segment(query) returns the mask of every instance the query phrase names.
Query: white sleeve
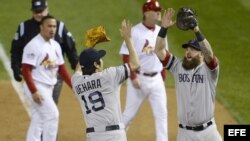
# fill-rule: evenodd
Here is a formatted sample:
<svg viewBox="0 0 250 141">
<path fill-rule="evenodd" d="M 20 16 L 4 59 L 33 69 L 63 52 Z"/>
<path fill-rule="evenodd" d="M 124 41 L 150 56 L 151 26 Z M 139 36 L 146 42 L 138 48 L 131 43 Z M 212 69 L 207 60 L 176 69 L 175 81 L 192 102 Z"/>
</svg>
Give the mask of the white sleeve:
<svg viewBox="0 0 250 141">
<path fill-rule="evenodd" d="M 76 80 L 81 76 L 83 75 L 79 72 L 76 72 L 72 75 L 71 80 L 72 86 L 74 86 L 74 83 L 78 81 Z"/>
<path fill-rule="evenodd" d="M 166 46 L 165 47 L 168 52 L 169 50 L 168 41 L 167 37 L 168 39 L 167 35 L 165 39 L 166 41 Z"/>
<path fill-rule="evenodd" d="M 115 66 L 117 67 L 112 67 L 108 68 L 103 71 L 108 78 L 113 82 L 110 83 L 113 83 L 115 85 L 119 85 L 130 76 L 130 72 L 129 68 L 127 64 L 123 64 L 125 65 Z"/>
<path fill-rule="evenodd" d="M 33 44 L 27 44 L 24 48 L 22 59 L 22 64 L 29 64 L 33 66 L 36 66 L 38 59 L 39 55 L 39 51 L 37 49 L 33 48 L 37 46 Z"/>
<path fill-rule="evenodd" d="M 119 52 L 120 55 L 124 55 L 122 54 L 128 55 L 129 53 L 126 45 L 124 41 L 123 42 L 121 48 Z"/>
</svg>

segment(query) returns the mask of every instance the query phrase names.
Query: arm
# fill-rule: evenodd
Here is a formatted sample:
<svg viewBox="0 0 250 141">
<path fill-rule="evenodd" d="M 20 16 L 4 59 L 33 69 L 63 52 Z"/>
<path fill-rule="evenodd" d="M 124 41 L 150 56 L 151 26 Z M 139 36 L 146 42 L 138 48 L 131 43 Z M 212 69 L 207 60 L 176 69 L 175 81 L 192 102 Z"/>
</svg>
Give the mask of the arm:
<svg viewBox="0 0 250 141">
<path fill-rule="evenodd" d="M 133 45 L 133 42 L 131 36 L 131 26 L 132 26 L 128 21 L 124 20 L 123 20 L 120 31 L 121 35 L 123 38 L 125 42 L 129 52 L 129 62 L 131 69 L 131 71 L 138 70 L 140 66 L 139 64 L 139 60 L 137 54 Z"/>
<path fill-rule="evenodd" d="M 15 36 L 12 41 L 11 46 L 10 54 L 11 58 L 11 66 L 15 80 L 20 82 L 21 80 L 22 82 L 21 71 L 21 63 L 23 50 L 24 46 L 23 44 L 24 44 L 20 34 L 20 26 L 19 26 L 16 33 L 15 32 Z"/>
<path fill-rule="evenodd" d="M 137 80 L 137 71 L 136 73 L 137 70 L 132 71 L 131 69 L 130 78 L 132 81 L 133 86 L 136 88 L 140 88 L 141 86 L 140 87 L 140 82 L 138 78 Z M 129 63 L 129 55 L 123 55 L 123 62 L 125 63 Z"/>
<path fill-rule="evenodd" d="M 194 29 L 194 32 L 201 48 L 201 52 L 203 53 L 204 57 L 204 59 L 206 63 L 209 67 L 211 69 L 215 68 L 217 65 L 217 60 L 213 53 L 212 49 L 209 43 L 205 38 L 200 31 L 198 26 L 197 25 Z"/>
<path fill-rule="evenodd" d="M 132 81 L 133 80 L 137 78 L 137 76 L 136 71 L 131 71 L 130 77 Z M 124 63 L 129 63 L 129 55 L 124 55 L 122 56 L 123 58 L 123 63 L 126 64 Z"/>
<path fill-rule="evenodd" d="M 175 11 L 171 8 L 168 8 L 167 12 L 165 9 L 162 19 L 162 23 L 161 26 L 162 26 L 158 34 L 158 36 L 156 40 L 155 52 L 158 57 L 161 61 L 164 61 L 166 57 L 169 52 L 165 49 L 166 43 L 166 41 L 165 36 L 166 38 L 168 28 L 174 25 L 175 23 L 176 22 L 172 21 L 172 17 L 173 17 Z"/>
<path fill-rule="evenodd" d="M 77 49 L 76 51 L 75 43 L 74 39 L 72 35 L 67 29 L 65 25 L 61 22 L 60 21 L 59 27 L 60 28 L 61 25 L 62 27 L 63 25 L 63 30 L 61 31 L 60 30 L 58 31 L 59 33 L 59 35 L 62 34 L 62 38 L 63 40 L 61 45 L 62 47 L 62 49 L 65 53 L 67 57 L 72 69 L 74 70 L 75 69 L 78 62 Z M 60 33 L 60 32 L 63 32 L 61 33 Z"/>
<path fill-rule="evenodd" d="M 63 64 L 59 66 L 59 70 L 58 71 L 60 75 L 69 87 L 72 88 L 72 86 L 70 76 L 64 64 Z"/>
<path fill-rule="evenodd" d="M 32 94 L 32 97 L 34 101 L 35 102 L 39 104 L 42 104 L 40 103 L 44 100 L 40 93 L 38 91 L 32 78 L 32 73 L 31 75 L 32 69 L 32 65 L 26 64 L 22 64 L 22 73 L 25 81 L 29 89 Z"/>
</svg>

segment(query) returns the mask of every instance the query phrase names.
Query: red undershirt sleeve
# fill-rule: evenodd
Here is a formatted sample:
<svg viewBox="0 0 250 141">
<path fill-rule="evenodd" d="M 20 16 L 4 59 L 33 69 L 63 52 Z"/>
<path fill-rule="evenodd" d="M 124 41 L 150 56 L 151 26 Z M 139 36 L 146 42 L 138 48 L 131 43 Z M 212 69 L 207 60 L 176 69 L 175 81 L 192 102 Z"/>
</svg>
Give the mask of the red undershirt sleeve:
<svg viewBox="0 0 250 141">
<path fill-rule="evenodd" d="M 65 81 L 70 88 L 72 88 L 72 86 L 70 76 L 64 64 L 59 66 L 59 70 L 58 71 L 63 80 Z"/>
<path fill-rule="evenodd" d="M 206 63 L 209 69 L 212 70 L 216 68 L 218 64 L 216 56 L 213 56 L 213 57 L 210 63 L 208 64 Z"/>
<path fill-rule="evenodd" d="M 166 66 L 171 56 L 171 54 L 169 53 L 167 53 L 165 59 L 160 62 L 163 64 L 163 71 L 162 69 L 161 74 L 164 81 L 166 78 L 166 74 L 167 76 L 165 66 Z"/>
<path fill-rule="evenodd" d="M 167 73 L 166 75 L 166 69 L 164 67 L 161 72 L 161 75 L 163 79 L 163 81 L 165 81 Z"/>
<path fill-rule="evenodd" d="M 164 67 L 168 64 L 169 58 L 170 60 L 171 54 L 168 52 L 167 51 L 165 59 L 160 62 L 163 64 L 163 68 Z"/>
<path fill-rule="evenodd" d="M 22 64 L 22 73 L 23 77 L 26 82 L 28 87 L 32 94 L 36 92 L 37 90 L 37 89 L 32 78 L 32 73 L 31 75 L 32 69 L 33 66 L 28 64 Z"/>
<path fill-rule="evenodd" d="M 123 57 L 123 62 L 125 65 L 125 63 L 129 64 L 129 55 L 125 55 L 125 54 L 121 57 Z M 137 75 L 136 71 L 134 71 L 130 70 L 131 74 L 130 75 L 131 80 L 132 80 L 136 79 Z"/>
</svg>

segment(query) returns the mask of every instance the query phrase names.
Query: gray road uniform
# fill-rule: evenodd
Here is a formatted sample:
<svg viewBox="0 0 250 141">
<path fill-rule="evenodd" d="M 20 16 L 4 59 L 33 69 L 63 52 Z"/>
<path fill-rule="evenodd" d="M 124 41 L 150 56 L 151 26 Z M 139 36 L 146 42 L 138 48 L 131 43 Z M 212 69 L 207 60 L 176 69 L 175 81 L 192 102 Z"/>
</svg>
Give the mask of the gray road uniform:
<svg viewBox="0 0 250 141">
<path fill-rule="evenodd" d="M 129 77 L 130 73 L 129 66 L 127 64 L 116 67 L 111 67 L 104 70 L 102 72 L 94 73 L 91 75 L 83 75 L 77 71 L 72 77 L 72 84 L 75 94 L 81 105 L 82 111 L 85 118 L 87 138 L 88 141 L 125 141 L 127 140 L 125 131 L 124 126 L 122 123 L 122 117 L 120 99 L 120 89 L 121 83 Z"/>
<path fill-rule="evenodd" d="M 179 128 L 178 132 L 177 141 L 192 141 L 195 139 L 200 139 L 194 141 L 217 141 L 221 140 L 221 138 L 216 127 L 214 117 L 215 103 L 216 87 L 218 79 L 219 71 L 219 63 L 212 71 L 206 63 L 202 63 L 194 69 L 189 70 L 185 70 L 182 65 L 182 61 L 175 56 L 169 53 L 167 56 L 171 55 L 164 67 L 169 70 L 173 75 L 175 80 L 176 92 L 178 107 L 178 116 Z"/>
</svg>

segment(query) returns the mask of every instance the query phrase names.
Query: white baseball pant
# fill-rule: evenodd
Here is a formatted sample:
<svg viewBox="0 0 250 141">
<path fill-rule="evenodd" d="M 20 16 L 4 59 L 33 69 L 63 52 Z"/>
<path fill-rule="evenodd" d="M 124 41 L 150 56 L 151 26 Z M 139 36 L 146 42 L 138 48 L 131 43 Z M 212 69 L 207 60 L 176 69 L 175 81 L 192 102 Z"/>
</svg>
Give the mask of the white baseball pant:
<svg viewBox="0 0 250 141">
<path fill-rule="evenodd" d="M 26 141 L 41 141 L 41 134 L 43 134 L 43 140 L 46 141 L 56 141 L 59 119 L 59 114 L 58 109 L 52 97 L 53 86 L 47 85 L 39 82 L 35 82 L 35 84 L 38 90 L 44 99 L 41 104 L 38 104 L 33 101 L 31 92 L 28 88 L 26 83 L 24 83 L 24 91 L 25 95 L 27 98 L 31 103 L 31 120 L 27 135 Z"/>
</svg>

